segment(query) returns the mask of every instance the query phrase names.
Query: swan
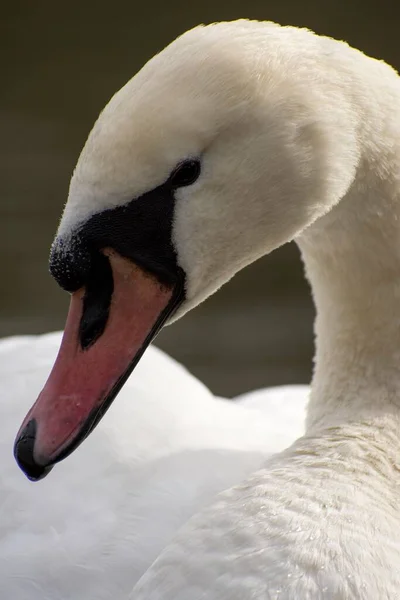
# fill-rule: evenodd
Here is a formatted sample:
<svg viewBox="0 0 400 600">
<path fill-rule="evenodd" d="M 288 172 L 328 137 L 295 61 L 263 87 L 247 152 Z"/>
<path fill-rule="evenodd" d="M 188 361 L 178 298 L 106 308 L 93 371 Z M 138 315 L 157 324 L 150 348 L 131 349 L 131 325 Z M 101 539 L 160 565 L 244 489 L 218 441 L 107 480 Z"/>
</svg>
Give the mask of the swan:
<svg viewBox="0 0 400 600">
<path fill-rule="evenodd" d="M 298 242 L 317 310 L 315 367 L 304 435 L 287 448 L 267 459 L 262 468 L 238 481 L 187 522 L 138 582 L 129 597 L 135 600 L 225 600 L 267 598 L 394 599 L 400 588 L 399 440 L 398 361 L 398 210 L 400 166 L 400 83 L 396 71 L 342 43 L 300 29 L 253 21 L 240 21 L 197 28 L 183 35 L 150 61 L 107 105 L 91 132 L 72 177 L 69 196 L 51 252 L 50 268 L 57 282 L 72 295 L 62 346 L 48 380 L 17 434 L 14 450 L 19 465 L 31 479 L 43 479 L 55 464 L 73 452 L 99 422 L 158 330 L 201 302 L 246 265 L 291 240 Z"/>
<path fill-rule="evenodd" d="M 254 392 L 233 402 L 215 398 L 207 388 L 175 361 L 152 345 L 121 392 L 119 399 L 85 445 L 40 485 L 34 485 L 20 476 L 10 451 L 16 427 L 29 407 L 30 398 L 39 392 L 55 359 L 61 339 L 60 332 L 45 335 L 8 338 L 0 341 L 0 493 L 2 512 L 0 523 L 0 598 L 18 600 L 108 600 L 126 598 L 134 585 L 188 518 L 210 502 L 216 494 L 257 469 L 270 454 L 289 445 L 302 433 L 309 386 L 291 386 Z"/>
</svg>

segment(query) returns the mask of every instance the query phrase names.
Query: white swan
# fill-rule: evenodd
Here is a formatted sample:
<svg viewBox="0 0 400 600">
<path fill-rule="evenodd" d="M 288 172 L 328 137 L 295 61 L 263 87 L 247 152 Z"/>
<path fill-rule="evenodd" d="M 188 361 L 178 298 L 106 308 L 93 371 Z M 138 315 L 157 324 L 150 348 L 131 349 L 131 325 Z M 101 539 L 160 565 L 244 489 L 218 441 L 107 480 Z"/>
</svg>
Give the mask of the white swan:
<svg viewBox="0 0 400 600">
<path fill-rule="evenodd" d="M 221 491 L 258 468 L 269 454 L 288 445 L 302 433 L 308 386 L 269 389 L 256 398 L 256 410 L 247 410 L 233 402 L 214 399 L 210 391 L 177 363 L 154 347 L 150 348 L 121 393 L 118 400 L 85 445 L 40 485 L 32 485 L 18 472 L 10 450 L 17 427 L 33 398 L 43 384 L 54 361 L 62 336 L 58 333 L 43 336 L 11 338 L 0 341 L 0 493 L 2 512 L 0 523 L 0 598 L 18 600 L 112 600 L 126 597 L 134 585 L 184 522 Z M 241 404 L 253 404 L 253 393 L 240 399 Z"/>
<path fill-rule="evenodd" d="M 102 415 L 152 335 L 168 316 L 178 317 L 204 299 L 243 266 L 291 239 L 298 240 L 317 304 L 317 347 L 315 372 L 305 436 L 266 463 L 264 468 L 228 491 L 188 523 L 138 583 L 131 597 L 136 600 L 355 598 L 367 600 L 395 598 L 400 588 L 400 513 L 398 507 L 399 438 L 398 365 L 398 212 L 400 165 L 400 82 L 393 69 L 341 43 L 301 30 L 262 23 L 241 21 L 196 29 L 184 35 L 148 63 L 108 104 L 90 135 L 71 182 L 70 195 L 52 252 L 51 269 L 59 284 L 73 293 L 64 341 L 52 375 L 17 436 L 15 454 L 22 468 L 33 478 L 43 477 L 55 462 L 70 453 Z"/>
</svg>

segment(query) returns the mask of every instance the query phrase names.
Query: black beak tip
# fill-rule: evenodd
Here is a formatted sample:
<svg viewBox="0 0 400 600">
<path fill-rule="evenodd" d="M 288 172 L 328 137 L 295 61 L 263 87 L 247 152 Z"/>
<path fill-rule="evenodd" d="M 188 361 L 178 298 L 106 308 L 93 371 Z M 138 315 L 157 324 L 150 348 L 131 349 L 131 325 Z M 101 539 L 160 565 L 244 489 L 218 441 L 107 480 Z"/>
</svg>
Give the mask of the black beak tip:
<svg viewBox="0 0 400 600">
<path fill-rule="evenodd" d="M 35 419 L 31 419 L 27 424 L 18 437 L 14 446 L 14 455 L 18 465 L 30 481 L 37 481 L 44 478 L 52 469 L 53 465 L 41 465 L 34 461 L 34 449 L 37 425 Z"/>
</svg>

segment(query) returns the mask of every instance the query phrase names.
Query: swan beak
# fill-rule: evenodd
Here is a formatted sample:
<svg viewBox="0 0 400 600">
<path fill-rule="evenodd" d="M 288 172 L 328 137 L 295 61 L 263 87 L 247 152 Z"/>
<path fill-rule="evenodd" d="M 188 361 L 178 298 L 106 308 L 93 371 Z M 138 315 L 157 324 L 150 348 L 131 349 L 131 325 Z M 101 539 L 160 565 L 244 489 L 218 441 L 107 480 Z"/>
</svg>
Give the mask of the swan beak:
<svg viewBox="0 0 400 600">
<path fill-rule="evenodd" d="M 107 312 L 107 318 L 101 331 L 90 344 L 82 344 L 82 325 L 88 291 L 82 288 L 72 294 L 65 330 L 58 355 L 50 375 L 40 395 L 26 417 L 16 438 L 14 453 L 19 466 L 30 480 L 39 480 L 49 472 L 54 464 L 67 456 L 88 436 L 107 410 L 151 341 L 178 304 L 181 293 L 180 284 L 164 285 L 129 260 L 112 251 L 106 253 L 112 272 L 112 285 Z"/>
</svg>

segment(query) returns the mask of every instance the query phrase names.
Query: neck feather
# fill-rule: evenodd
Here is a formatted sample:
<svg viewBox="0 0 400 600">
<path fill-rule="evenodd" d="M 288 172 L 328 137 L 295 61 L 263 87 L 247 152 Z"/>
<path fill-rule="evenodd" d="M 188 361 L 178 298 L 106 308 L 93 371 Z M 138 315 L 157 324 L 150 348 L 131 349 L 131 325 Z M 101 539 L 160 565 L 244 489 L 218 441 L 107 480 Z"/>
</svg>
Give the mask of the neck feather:
<svg viewBox="0 0 400 600">
<path fill-rule="evenodd" d="M 316 343 L 315 366 L 307 427 L 309 433 L 321 428 L 339 426 L 351 422 L 376 423 L 377 419 L 392 423 L 398 434 L 400 419 L 400 137 L 400 111 L 396 108 L 390 111 L 377 103 L 359 112 L 363 122 L 363 148 L 355 179 L 348 193 L 328 214 L 317 221 L 301 235 L 298 241 L 305 264 L 306 273 L 312 287 L 317 313 L 315 325 Z M 400 99 L 400 86 L 396 80 L 396 88 Z M 385 120 L 381 114 L 389 115 Z M 383 97 L 386 90 L 380 90 Z"/>
</svg>

